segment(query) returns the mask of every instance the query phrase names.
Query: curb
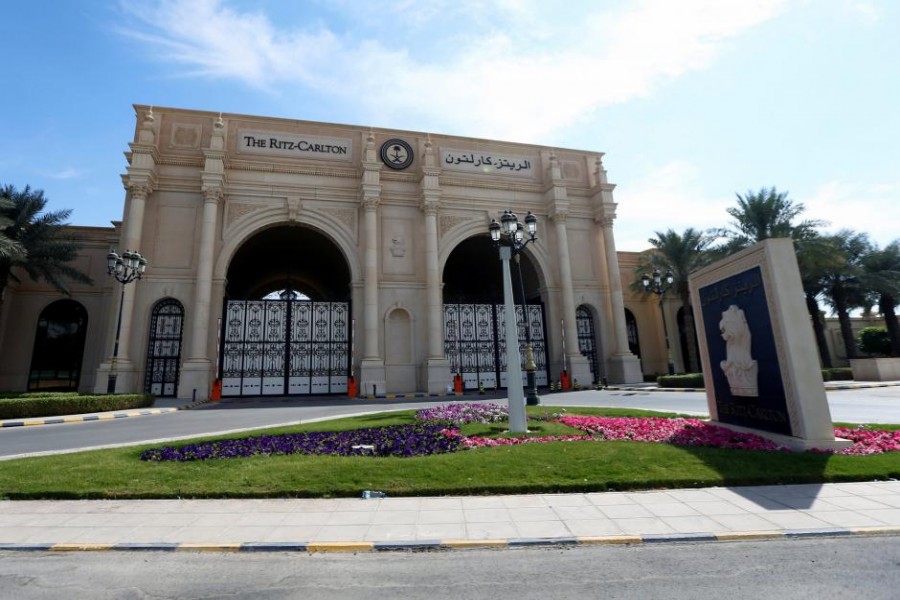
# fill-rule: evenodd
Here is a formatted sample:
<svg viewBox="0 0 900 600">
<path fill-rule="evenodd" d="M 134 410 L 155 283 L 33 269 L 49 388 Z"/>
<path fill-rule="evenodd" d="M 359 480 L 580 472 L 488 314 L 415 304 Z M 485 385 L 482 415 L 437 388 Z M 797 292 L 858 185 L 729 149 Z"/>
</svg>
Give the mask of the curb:
<svg viewBox="0 0 900 600">
<path fill-rule="evenodd" d="M 607 386 L 604 390 L 611 391 L 642 392 L 660 392 L 664 393 L 683 392 L 706 392 L 705 388 L 661 388 L 653 386 L 642 387 L 640 386 Z M 832 391 L 855 390 L 894 387 L 900 386 L 900 382 L 874 382 L 870 383 L 860 383 L 829 385 L 824 386 L 825 392 Z"/>
<path fill-rule="evenodd" d="M 109 544 L 87 543 L 0 543 L 0 551 L 81 552 L 114 551 L 195 552 L 302 552 L 311 553 L 410 552 L 528 547 L 619 545 L 696 543 L 701 542 L 730 542 L 814 538 L 892 536 L 900 535 L 900 526 L 806 529 L 794 529 L 778 531 L 714 532 L 576 537 L 519 538 L 474 540 L 434 540 L 366 542 L 358 541 L 312 542 L 268 542 L 168 543 L 115 543 Z"/>
<path fill-rule="evenodd" d="M 150 408 L 140 410 L 79 415 L 71 415 L 65 416 L 8 420 L 0 421 L 0 428 L 45 425 L 60 424 L 80 422 L 109 420 L 139 416 L 154 415 L 176 412 L 179 408 Z"/>
</svg>

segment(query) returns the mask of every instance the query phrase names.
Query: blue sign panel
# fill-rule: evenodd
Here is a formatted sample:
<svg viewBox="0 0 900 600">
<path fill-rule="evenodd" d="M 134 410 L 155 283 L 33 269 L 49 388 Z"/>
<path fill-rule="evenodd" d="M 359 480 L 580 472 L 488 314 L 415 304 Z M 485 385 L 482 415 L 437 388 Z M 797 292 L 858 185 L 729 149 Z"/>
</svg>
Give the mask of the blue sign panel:
<svg viewBox="0 0 900 600">
<path fill-rule="evenodd" d="M 702 316 L 705 330 L 713 389 L 719 421 L 726 423 L 787 435 L 793 435 L 787 408 L 783 380 L 778 361 L 772 324 L 760 267 L 755 267 L 699 289 Z"/>
</svg>

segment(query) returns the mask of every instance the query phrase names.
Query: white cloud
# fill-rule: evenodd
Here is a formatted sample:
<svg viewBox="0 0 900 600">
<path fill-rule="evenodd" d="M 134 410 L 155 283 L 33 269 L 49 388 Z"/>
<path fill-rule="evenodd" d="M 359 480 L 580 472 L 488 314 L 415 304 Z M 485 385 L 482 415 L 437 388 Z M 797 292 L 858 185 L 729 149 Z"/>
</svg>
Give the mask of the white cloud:
<svg viewBox="0 0 900 600">
<path fill-rule="evenodd" d="M 68 167 L 55 171 L 41 173 L 45 176 L 51 179 L 60 180 L 65 180 L 79 178 L 86 174 L 85 170 L 72 167 Z"/>
<path fill-rule="evenodd" d="M 900 194 L 900 182 L 872 184 L 862 184 L 838 181 L 831 181 L 820 185 L 809 197 L 798 197 L 798 201 L 802 202 L 806 208 L 804 215 L 808 218 L 828 221 L 830 225 L 822 229 L 834 233 L 842 228 L 868 233 L 873 241 L 882 247 L 899 238 L 897 224 L 900 220 L 900 203 L 896 202 Z"/>
<path fill-rule="evenodd" d="M 726 226 L 730 219 L 725 210 L 734 204 L 734 197 L 710 197 L 704 193 L 699 169 L 687 160 L 674 160 L 652 170 L 627 188 L 616 189 L 615 199 L 618 204 L 615 231 L 617 249 L 625 251 L 642 251 L 649 247 L 647 240 L 658 231 L 662 232 L 672 229 L 679 233 L 690 227 L 701 230 Z"/>
<path fill-rule="evenodd" d="M 717 0 L 639 0 L 619 9 L 600 12 L 595 2 L 565 7 L 562 21 L 556 3 L 510 0 L 494 5 L 466 2 L 452 9 L 449 3 L 406 5 L 404 23 L 414 23 L 420 37 L 429 38 L 428 46 L 414 45 L 394 29 L 382 41 L 365 29 L 361 33 L 339 34 L 320 21 L 293 27 L 276 22 L 270 15 L 238 11 L 217 0 L 162 0 L 152 5 L 145 2 L 123 5 L 134 23 L 125 32 L 149 47 L 164 60 L 182 66 L 181 75 L 233 79 L 267 91 L 294 84 L 312 92 L 355 98 L 367 119 L 376 116 L 388 123 L 409 128 L 438 128 L 485 137 L 540 141 L 598 108 L 651 94 L 660 86 L 688 72 L 709 67 L 727 41 L 778 15 L 787 0 L 724 2 Z M 436 6 L 458 19 L 461 7 L 472 12 L 463 33 L 444 30 Z M 371 5 L 364 4 L 359 13 L 371 15 Z M 347 10 L 358 3 L 340 5 Z"/>
</svg>

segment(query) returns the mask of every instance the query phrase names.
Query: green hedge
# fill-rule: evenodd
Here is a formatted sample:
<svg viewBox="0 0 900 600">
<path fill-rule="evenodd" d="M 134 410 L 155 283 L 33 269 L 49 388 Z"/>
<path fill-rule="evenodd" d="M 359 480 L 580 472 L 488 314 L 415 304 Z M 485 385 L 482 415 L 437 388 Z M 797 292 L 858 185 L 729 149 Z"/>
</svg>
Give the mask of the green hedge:
<svg viewBox="0 0 900 600">
<path fill-rule="evenodd" d="M 674 388 L 703 388 L 704 384 L 703 373 L 687 373 L 689 374 L 662 375 L 657 378 L 657 383 L 659 387 Z"/>
<path fill-rule="evenodd" d="M 9 419 L 43 417 L 123 410 L 147 407 L 153 405 L 154 397 L 148 394 L 88 395 L 80 395 L 72 393 L 26 393 L 11 397 L 0 398 L 0 419 Z"/>
<path fill-rule="evenodd" d="M 853 380 L 853 376 L 852 369 L 848 367 L 844 367 L 840 368 L 822 369 L 823 381 L 846 381 Z"/>
<path fill-rule="evenodd" d="M 703 373 L 688 373 L 690 374 L 666 375 L 662 375 L 657 378 L 657 383 L 659 387 L 670 388 L 704 388 Z M 822 372 L 823 381 L 847 381 L 853 379 L 852 369 L 848 367 L 839 368 L 823 369 Z"/>
</svg>

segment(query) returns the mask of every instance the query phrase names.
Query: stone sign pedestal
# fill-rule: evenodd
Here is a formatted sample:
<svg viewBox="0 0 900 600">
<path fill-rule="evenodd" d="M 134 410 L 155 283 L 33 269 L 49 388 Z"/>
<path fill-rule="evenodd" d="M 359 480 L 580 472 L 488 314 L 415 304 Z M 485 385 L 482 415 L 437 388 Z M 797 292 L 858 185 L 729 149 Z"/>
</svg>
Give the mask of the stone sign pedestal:
<svg viewBox="0 0 900 600">
<path fill-rule="evenodd" d="M 796 451 L 812 449 L 840 449 L 850 445 L 849 441 L 835 437 L 813 334 L 792 241 L 784 238 L 767 240 L 706 267 L 691 276 L 689 282 L 700 347 L 709 412 L 714 424 L 759 434 Z"/>
</svg>

